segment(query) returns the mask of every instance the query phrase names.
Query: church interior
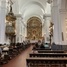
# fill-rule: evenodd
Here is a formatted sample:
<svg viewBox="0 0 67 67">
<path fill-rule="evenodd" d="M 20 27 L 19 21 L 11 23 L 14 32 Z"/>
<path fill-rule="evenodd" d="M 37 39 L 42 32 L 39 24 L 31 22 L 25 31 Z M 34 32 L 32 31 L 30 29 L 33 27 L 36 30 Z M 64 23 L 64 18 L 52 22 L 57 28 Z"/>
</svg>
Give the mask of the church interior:
<svg viewBox="0 0 67 67">
<path fill-rule="evenodd" d="M 67 67 L 67 0 L 0 0 L 0 67 Z"/>
</svg>

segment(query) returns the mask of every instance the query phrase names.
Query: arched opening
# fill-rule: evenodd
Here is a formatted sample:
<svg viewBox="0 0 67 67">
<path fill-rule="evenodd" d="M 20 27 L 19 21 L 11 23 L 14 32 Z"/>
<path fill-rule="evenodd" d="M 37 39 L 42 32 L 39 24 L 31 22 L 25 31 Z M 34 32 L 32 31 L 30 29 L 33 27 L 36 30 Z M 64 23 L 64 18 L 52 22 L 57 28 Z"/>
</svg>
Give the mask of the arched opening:
<svg viewBox="0 0 67 67">
<path fill-rule="evenodd" d="M 38 40 L 42 39 L 42 24 L 41 20 L 37 17 L 30 17 L 32 18 L 28 19 L 27 24 L 27 39 L 32 40 Z"/>
</svg>

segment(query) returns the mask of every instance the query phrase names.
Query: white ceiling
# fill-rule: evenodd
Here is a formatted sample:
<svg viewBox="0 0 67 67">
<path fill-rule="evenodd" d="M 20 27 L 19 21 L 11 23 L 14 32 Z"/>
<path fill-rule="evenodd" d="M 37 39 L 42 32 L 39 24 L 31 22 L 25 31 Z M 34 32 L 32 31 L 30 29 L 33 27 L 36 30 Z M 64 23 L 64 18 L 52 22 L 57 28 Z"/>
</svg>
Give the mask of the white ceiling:
<svg viewBox="0 0 67 67">
<path fill-rule="evenodd" d="M 47 0 L 12 0 L 13 2 L 17 2 L 15 3 L 14 3 L 13 7 L 14 5 L 13 9 L 15 13 L 17 13 L 21 14 L 22 18 L 23 16 L 23 21 L 26 22 L 27 22 L 28 19 L 33 16 L 37 16 L 38 17 L 42 20 L 43 20 L 43 17 L 46 13 L 46 15 L 50 15 L 51 13 L 51 5 L 47 3 Z"/>
</svg>

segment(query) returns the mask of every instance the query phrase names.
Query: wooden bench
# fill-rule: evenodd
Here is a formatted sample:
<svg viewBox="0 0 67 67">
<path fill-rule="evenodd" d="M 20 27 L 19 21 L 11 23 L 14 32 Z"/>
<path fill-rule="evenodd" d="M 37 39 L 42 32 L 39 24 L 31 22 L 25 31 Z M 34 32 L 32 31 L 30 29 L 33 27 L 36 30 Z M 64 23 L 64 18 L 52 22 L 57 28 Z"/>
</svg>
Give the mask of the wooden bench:
<svg viewBox="0 0 67 67">
<path fill-rule="evenodd" d="M 51 48 L 36 48 L 36 50 L 51 50 Z"/>
<path fill-rule="evenodd" d="M 40 58 L 36 57 L 38 58 L 28 58 L 26 59 L 27 65 L 27 67 L 66 67 L 67 62 L 67 58 Z"/>
<path fill-rule="evenodd" d="M 40 53 L 64 53 L 64 51 L 62 50 L 37 50 L 39 54 Z"/>
<path fill-rule="evenodd" d="M 67 57 L 67 53 L 30 53 L 29 56 L 32 57 Z"/>
</svg>

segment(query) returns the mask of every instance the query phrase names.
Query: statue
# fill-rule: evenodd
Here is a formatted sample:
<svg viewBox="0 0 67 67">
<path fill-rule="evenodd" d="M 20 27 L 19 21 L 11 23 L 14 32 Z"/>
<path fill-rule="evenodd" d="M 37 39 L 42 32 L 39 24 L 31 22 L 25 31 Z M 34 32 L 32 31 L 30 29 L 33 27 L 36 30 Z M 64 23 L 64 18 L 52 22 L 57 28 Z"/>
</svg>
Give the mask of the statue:
<svg viewBox="0 0 67 67">
<path fill-rule="evenodd" d="M 9 0 L 10 8 L 10 12 L 12 12 L 12 8 L 13 2 L 10 0 Z"/>
</svg>

